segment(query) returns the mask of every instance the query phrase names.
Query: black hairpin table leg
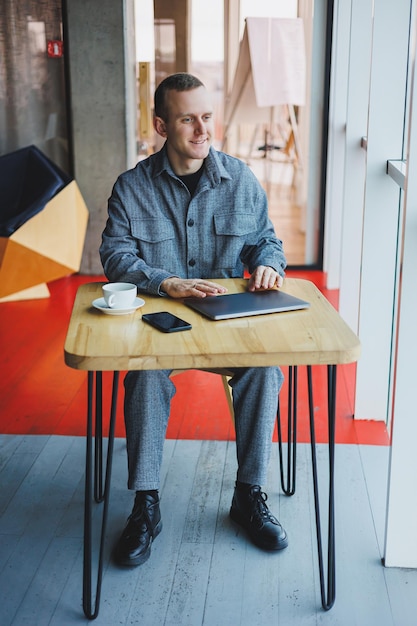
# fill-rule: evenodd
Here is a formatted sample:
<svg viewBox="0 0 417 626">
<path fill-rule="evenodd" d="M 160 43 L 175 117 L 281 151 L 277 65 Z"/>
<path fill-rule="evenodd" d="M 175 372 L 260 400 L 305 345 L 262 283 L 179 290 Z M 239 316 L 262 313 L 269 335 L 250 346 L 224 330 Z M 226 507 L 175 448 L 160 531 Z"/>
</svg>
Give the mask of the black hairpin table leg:
<svg viewBox="0 0 417 626">
<path fill-rule="evenodd" d="M 297 379 L 298 373 L 297 366 L 290 366 L 288 374 L 288 417 L 287 440 L 287 476 L 285 481 L 285 476 L 283 456 L 282 433 L 280 410 L 279 400 L 278 402 L 277 421 L 280 471 L 281 487 L 284 493 L 288 496 L 294 495 L 296 486 L 296 447 L 297 425 Z"/>
<path fill-rule="evenodd" d="M 314 421 L 314 409 L 312 387 L 312 377 L 311 366 L 307 366 L 310 425 L 312 464 L 317 538 L 321 596 L 322 606 L 325 610 L 331 609 L 335 601 L 335 519 L 334 496 L 334 467 L 335 445 L 335 413 L 336 391 L 336 365 L 328 365 L 327 369 L 328 399 L 328 433 L 329 467 L 328 512 L 328 541 L 327 570 L 327 591 L 326 589 L 323 550 L 323 545 L 320 512 L 319 493 L 317 469 L 316 445 Z"/>
<path fill-rule="evenodd" d="M 94 500 L 98 503 L 102 502 L 104 497 L 103 486 L 103 420 L 102 405 L 103 401 L 102 386 L 102 372 L 96 372 L 95 401 L 95 421 L 94 444 Z"/>
<path fill-rule="evenodd" d="M 84 528 L 83 594 L 83 607 L 84 613 L 88 619 L 95 619 L 98 615 L 100 603 L 103 563 L 103 557 L 108 511 L 116 415 L 118 383 L 119 379 L 119 372 L 114 372 L 112 394 L 104 489 L 102 489 L 102 375 L 100 371 L 96 375 L 96 414 L 95 426 L 96 430 L 94 468 L 93 473 L 93 416 L 94 372 L 88 372 L 88 401 L 85 488 Z M 95 598 L 93 607 L 92 587 L 92 512 L 93 494 L 96 502 L 104 502 L 102 517 Z"/>
</svg>

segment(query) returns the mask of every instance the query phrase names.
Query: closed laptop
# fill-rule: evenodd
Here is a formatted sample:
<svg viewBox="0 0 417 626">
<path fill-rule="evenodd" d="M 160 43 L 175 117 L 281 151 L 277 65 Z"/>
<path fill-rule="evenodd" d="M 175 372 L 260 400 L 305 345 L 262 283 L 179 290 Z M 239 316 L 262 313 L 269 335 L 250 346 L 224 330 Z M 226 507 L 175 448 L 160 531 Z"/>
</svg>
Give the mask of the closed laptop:
<svg viewBox="0 0 417 626">
<path fill-rule="evenodd" d="M 215 296 L 209 296 L 205 298 L 188 298 L 183 301 L 187 306 L 199 312 L 205 316 L 213 320 L 220 320 L 265 314 L 305 309 L 310 306 L 309 302 L 303 300 L 279 290 L 266 290 L 268 291 L 245 292 Z"/>
</svg>

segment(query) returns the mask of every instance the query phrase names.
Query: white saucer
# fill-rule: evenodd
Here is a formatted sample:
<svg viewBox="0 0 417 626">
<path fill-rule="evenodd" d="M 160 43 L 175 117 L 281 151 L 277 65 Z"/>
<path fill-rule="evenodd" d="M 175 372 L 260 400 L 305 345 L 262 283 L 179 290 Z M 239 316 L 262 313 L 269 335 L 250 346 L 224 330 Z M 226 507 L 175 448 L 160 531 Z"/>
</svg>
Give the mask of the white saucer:
<svg viewBox="0 0 417 626">
<path fill-rule="evenodd" d="M 103 297 L 97 299 L 92 302 L 92 306 L 106 314 L 111 315 L 123 315 L 131 313 L 145 304 L 144 300 L 140 298 L 136 298 L 132 306 L 128 308 L 110 308 L 106 303 Z"/>
</svg>

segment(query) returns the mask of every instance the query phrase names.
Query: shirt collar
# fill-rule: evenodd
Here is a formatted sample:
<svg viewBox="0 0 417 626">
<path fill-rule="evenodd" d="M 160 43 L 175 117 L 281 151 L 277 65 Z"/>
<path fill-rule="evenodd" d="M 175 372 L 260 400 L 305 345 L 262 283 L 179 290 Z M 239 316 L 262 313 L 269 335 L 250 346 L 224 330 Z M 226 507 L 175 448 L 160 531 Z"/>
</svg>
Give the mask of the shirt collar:
<svg viewBox="0 0 417 626">
<path fill-rule="evenodd" d="M 230 175 L 221 161 L 217 152 L 216 149 L 211 146 L 208 155 L 205 160 L 205 167 L 202 176 L 206 176 L 213 186 L 220 184 L 221 179 L 231 179 Z M 165 170 L 171 177 L 177 177 L 170 164 L 167 154 L 166 143 L 156 154 L 153 167 L 153 176 L 158 178 Z"/>
</svg>

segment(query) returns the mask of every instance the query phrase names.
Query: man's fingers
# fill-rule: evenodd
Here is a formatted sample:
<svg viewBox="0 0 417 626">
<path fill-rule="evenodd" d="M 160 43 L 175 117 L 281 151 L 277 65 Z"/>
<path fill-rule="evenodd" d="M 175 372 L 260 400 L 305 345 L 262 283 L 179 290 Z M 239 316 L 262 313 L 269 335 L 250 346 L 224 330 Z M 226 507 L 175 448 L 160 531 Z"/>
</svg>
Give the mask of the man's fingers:
<svg viewBox="0 0 417 626">
<path fill-rule="evenodd" d="M 219 284 L 210 281 L 200 280 L 195 280 L 191 286 L 192 290 L 199 292 L 199 294 L 204 296 L 209 295 L 218 295 L 226 293 L 227 289 L 223 286 Z"/>
<path fill-rule="evenodd" d="M 171 298 L 198 297 L 204 297 L 208 295 L 217 295 L 225 293 L 228 290 L 223 286 L 219 284 L 201 279 L 181 279 L 176 277 L 172 277 L 162 282 L 161 289 L 166 292 Z"/>
<path fill-rule="evenodd" d="M 282 278 L 273 268 L 265 266 L 259 266 L 253 273 L 250 278 L 249 283 L 249 290 L 252 291 L 264 289 L 271 289 L 275 287 L 281 287 L 283 282 Z"/>
</svg>

